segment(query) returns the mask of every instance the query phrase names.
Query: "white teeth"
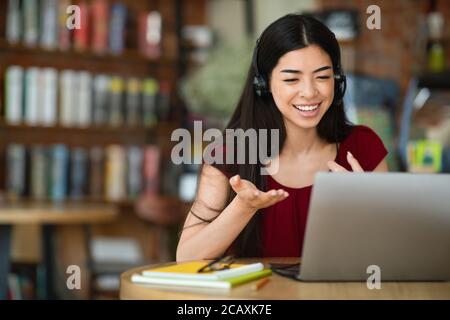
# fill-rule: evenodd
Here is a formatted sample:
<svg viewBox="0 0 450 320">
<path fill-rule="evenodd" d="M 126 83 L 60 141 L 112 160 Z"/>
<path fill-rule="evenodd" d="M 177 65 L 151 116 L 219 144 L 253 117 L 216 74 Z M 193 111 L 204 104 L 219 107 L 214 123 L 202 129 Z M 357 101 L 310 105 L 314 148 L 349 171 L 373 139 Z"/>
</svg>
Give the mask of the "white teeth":
<svg viewBox="0 0 450 320">
<path fill-rule="evenodd" d="M 318 104 L 314 105 L 309 105 L 311 106 L 304 105 L 302 106 L 298 105 L 294 105 L 296 109 L 300 110 L 301 111 L 312 111 L 317 109 L 318 108 Z"/>
</svg>

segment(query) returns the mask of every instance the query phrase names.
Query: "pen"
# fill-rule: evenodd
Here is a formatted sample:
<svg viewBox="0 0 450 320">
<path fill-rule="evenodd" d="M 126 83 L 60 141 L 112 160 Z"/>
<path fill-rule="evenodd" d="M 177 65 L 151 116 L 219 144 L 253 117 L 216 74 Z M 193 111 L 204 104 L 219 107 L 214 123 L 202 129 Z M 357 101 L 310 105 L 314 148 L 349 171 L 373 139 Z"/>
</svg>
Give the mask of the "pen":
<svg viewBox="0 0 450 320">
<path fill-rule="evenodd" d="M 253 291 L 256 291 L 260 289 L 266 284 L 269 282 L 269 277 L 267 277 L 262 279 L 252 286 Z"/>
</svg>

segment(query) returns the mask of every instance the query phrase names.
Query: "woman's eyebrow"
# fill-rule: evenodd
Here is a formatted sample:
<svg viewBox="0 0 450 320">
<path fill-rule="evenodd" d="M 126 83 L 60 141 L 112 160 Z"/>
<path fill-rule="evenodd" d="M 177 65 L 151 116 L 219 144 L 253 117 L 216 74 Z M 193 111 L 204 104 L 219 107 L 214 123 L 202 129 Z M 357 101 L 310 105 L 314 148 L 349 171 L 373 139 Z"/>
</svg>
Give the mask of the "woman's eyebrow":
<svg viewBox="0 0 450 320">
<path fill-rule="evenodd" d="M 284 69 L 279 72 L 286 73 L 294 73 L 299 74 L 303 73 L 302 71 L 294 69 Z M 315 73 L 330 69 L 331 69 L 331 66 L 323 66 L 313 71 L 313 73 Z"/>
</svg>

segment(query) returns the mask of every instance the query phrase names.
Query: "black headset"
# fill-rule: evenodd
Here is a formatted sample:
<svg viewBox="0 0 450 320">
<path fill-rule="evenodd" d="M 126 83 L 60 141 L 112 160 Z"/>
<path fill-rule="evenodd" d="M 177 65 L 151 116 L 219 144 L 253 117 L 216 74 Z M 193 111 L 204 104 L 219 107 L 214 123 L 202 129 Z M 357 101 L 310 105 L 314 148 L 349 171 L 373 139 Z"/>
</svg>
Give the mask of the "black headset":
<svg viewBox="0 0 450 320">
<path fill-rule="evenodd" d="M 264 76 L 259 72 L 258 63 L 257 64 L 259 46 L 260 38 L 258 38 L 254 50 L 252 60 L 252 64 L 255 74 L 253 81 L 255 93 L 260 97 L 267 96 L 269 93 L 268 85 L 266 80 Z M 338 103 L 342 102 L 346 89 L 346 77 L 343 73 L 340 65 L 337 64 L 334 77 L 335 81 L 335 98 Z"/>
<path fill-rule="evenodd" d="M 252 63 L 254 70 L 255 74 L 253 82 L 255 91 L 256 94 L 261 97 L 267 95 L 269 91 L 267 83 L 265 79 L 259 72 L 257 61 L 258 53 L 260 38 L 258 38 L 256 42 L 256 45 L 253 54 Z"/>
</svg>

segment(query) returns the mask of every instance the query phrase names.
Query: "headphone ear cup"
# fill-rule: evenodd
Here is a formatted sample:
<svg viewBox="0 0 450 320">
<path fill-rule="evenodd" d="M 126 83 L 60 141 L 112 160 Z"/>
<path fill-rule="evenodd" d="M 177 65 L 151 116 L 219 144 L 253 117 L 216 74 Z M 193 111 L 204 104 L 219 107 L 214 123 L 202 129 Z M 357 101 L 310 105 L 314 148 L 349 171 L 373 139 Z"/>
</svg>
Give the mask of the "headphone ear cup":
<svg viewBox="0 0 450 320">
<path fill-rule="evenodd" d="M 256 42 L 256 45 L 253 52 L 252 63 L 253 68 L 255 73 L 253 81 L 255 93 L 260 97 L 265 96 L 267 95 L 269 91 L 267 83 L 264 77 L 260 74 L 257 61 L 258 53 L 260 38 L 258 38 Z"/>
<path fill-rule="evenodd" d="M 339 103 L 342 102 L 343 99 L 345 94 L 346 88 L 346 76 L 344 75 L 336 75 L 334 76 L 335 80 L 335 96 L 337 100 Z"/>
<path fill-rule="evenodd" d="M 344 97 L 346 89 L 346 77 L 345 75 L 341 75 L 340 86 L 339 88 L 341 92 L 342 98 Z"/>
<path fill-rule="evenodd" d="M 267 87 L 266 82 L 264 78 L 260 76 L 255 76 L 254 79 L 254 86 L 256 94 L 261 97 L 267 93 Z"/>
</svg>

